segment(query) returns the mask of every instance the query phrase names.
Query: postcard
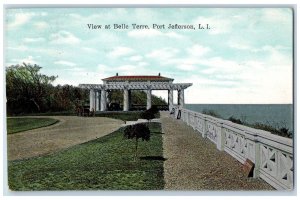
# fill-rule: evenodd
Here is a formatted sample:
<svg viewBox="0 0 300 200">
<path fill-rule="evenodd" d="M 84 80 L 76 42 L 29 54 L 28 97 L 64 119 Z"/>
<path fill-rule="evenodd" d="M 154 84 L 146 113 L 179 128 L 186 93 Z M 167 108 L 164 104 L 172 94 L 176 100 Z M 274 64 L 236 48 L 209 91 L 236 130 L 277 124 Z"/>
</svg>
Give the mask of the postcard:
<svg viewBox="0 0 300 200">
<path fill-rule="evenodd" d="M 294 63 L 294 8 L 289 6 L 275 7 L 203 7 L 199 6 L 173 7 L 128 7 L 6 7 L 4 17 L 4 35 L 7 129 L 7 186 L 9 191 L 81 191 L 85 192 L 118 191 L 195 191 L 199 192 L 228 191 L 265 191 L 271 194 L 277 190 L 292 192 L 294 188 L 294 105 L 293 101 L 294 87 L 293 77 Z"/>
</svg>

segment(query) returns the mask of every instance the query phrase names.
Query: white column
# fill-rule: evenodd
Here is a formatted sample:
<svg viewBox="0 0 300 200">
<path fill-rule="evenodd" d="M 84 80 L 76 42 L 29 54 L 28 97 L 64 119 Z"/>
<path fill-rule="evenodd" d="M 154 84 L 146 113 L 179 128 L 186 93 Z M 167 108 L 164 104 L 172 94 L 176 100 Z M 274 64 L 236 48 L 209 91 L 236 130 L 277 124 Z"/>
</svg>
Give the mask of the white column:
<svg viewBox="0 0 300 200">
<path fill-rule="evenodd" d="M 98 91 L 96 91 L 96 111 L 99 111 L 100 109 L 100 102 L 101 100 L 100 99 L 101 95 L 100 97 L 100 92 Z"/>
<path fill-rule="evenodd" d="M 90 111 L 95 110 L 95 91 L 92 89 L 90 89 Z"/>
<path fill-rule="evenodd" d="M 124 89 L 124 100 L 123 111 L 128 111 L 129 109 L 129 100 L 128 89 Z"/>
<path fill-rule="evenodd" d="M 169 90 L 168 91 L 168 97 L 169 103 L 168 101 L 169 109 L 170 112 L 173 106 L 173 90 L 171 89 Z"/>
<path fill-rule="evenodd" d="M 147 109 L 150 109 L 151 107 L 151 91 L 149 88 L 147 91 Z"/>
<path fill-rule="evenodd" d="M 178 90 L 178 97 L 179 101 L 178 103 L 182 108 L 184 105 L 184 90 Z"/>
<path fill-rule="evenodd" d="M 106 111 L 106 90 L 101 90 L 101 111 Z"/>
</svg>

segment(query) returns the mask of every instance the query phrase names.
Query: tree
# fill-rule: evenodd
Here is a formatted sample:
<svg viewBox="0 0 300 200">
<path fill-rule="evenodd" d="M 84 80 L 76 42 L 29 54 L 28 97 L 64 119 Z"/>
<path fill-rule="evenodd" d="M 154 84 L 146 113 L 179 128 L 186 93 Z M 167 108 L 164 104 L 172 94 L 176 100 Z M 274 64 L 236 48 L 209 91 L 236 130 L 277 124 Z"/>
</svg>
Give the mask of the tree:
<svg viewBox="0 0 300 200">
<path fill-rule="evenodd" d="M 158 106 L 151 106 L 151 108 L 147 110 L 142 112 L 140 116 L 141 116 L 142 119 L 144 119 L 148 120 L 148 124 L 149 124 L 151 120 L 155 118 L 155 113 L 156 115 L 159 111 L 157 107 Z"/>
<path fill-rule="evenodd" d="M 26 112 L 32 112 L 37 111 L 39 112 L 46 108 L 42 107 L 48 104 L 46 102 L 49 97 L 49 91 L 52 86 L 51 84 L 56 78 L 56 76 L 48 76 L 40 73 L 41 67 L 35 64 L 33 65 L 24 63 L 21 65 L 13 65 L 6 68 L 6 80 L 7 100 L 8 110 Z"/>
<path fill-rule="evenodd" d="M 150 139 L 150 131 L 148 127 L 144 124 L 143 123 L 140 123 L 136 124 L 127 126 L 124 130 L 124 137 L 127 139 L 135 139 L 135 161 L 137 157 L 138 143 L 139 138 L 141 138 L 143 142 L 144 141 L 149 141 Z"/>
</svg>

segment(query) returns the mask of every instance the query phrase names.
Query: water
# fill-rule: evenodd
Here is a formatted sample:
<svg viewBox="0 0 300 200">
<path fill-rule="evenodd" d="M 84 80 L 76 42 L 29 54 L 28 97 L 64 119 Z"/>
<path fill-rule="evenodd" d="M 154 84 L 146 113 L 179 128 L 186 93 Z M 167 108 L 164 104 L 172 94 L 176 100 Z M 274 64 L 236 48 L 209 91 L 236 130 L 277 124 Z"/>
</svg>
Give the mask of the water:
<svg viewBox="0 0 300 200">
<path fill-rule="evenodd" d="M 204 110 L 211 110 L 213 111 L 224 119 L 227 119 L 232 116 L 245 122 L 251 124 L 260 123 L 272 126 L 276 128 L 280 128 L 285 127 L 292 131 L 293 131 L 293 104 L 186 104 L 185 107 L 187 109 L 198 112 L 202 112 Z"/>
</svg>

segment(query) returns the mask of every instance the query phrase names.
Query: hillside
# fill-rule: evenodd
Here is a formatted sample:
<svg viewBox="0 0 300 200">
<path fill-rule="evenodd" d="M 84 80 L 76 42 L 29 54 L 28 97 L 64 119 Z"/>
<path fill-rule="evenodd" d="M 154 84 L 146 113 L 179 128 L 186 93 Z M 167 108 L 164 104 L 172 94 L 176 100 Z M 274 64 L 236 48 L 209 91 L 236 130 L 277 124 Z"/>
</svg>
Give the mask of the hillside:
<svg viewBox="0 0 300 200">
<path fill-rule="evenodd" d="M 134 105 L 146 105 L 147 99 L 147 94 L 143 91 L 133 90 L 131 93 L 131 104 Z M 114 103 L 123 104 L 123 91 L 119 90 L 112 90 L 111 92 L 110 90 L 108 97 L 111 103 Z M 167 105 L 167 102 L 161 98 L 154 95 L 152 95 L 151 102 L 152 100 L 152 105 Z"/>
</svg>

